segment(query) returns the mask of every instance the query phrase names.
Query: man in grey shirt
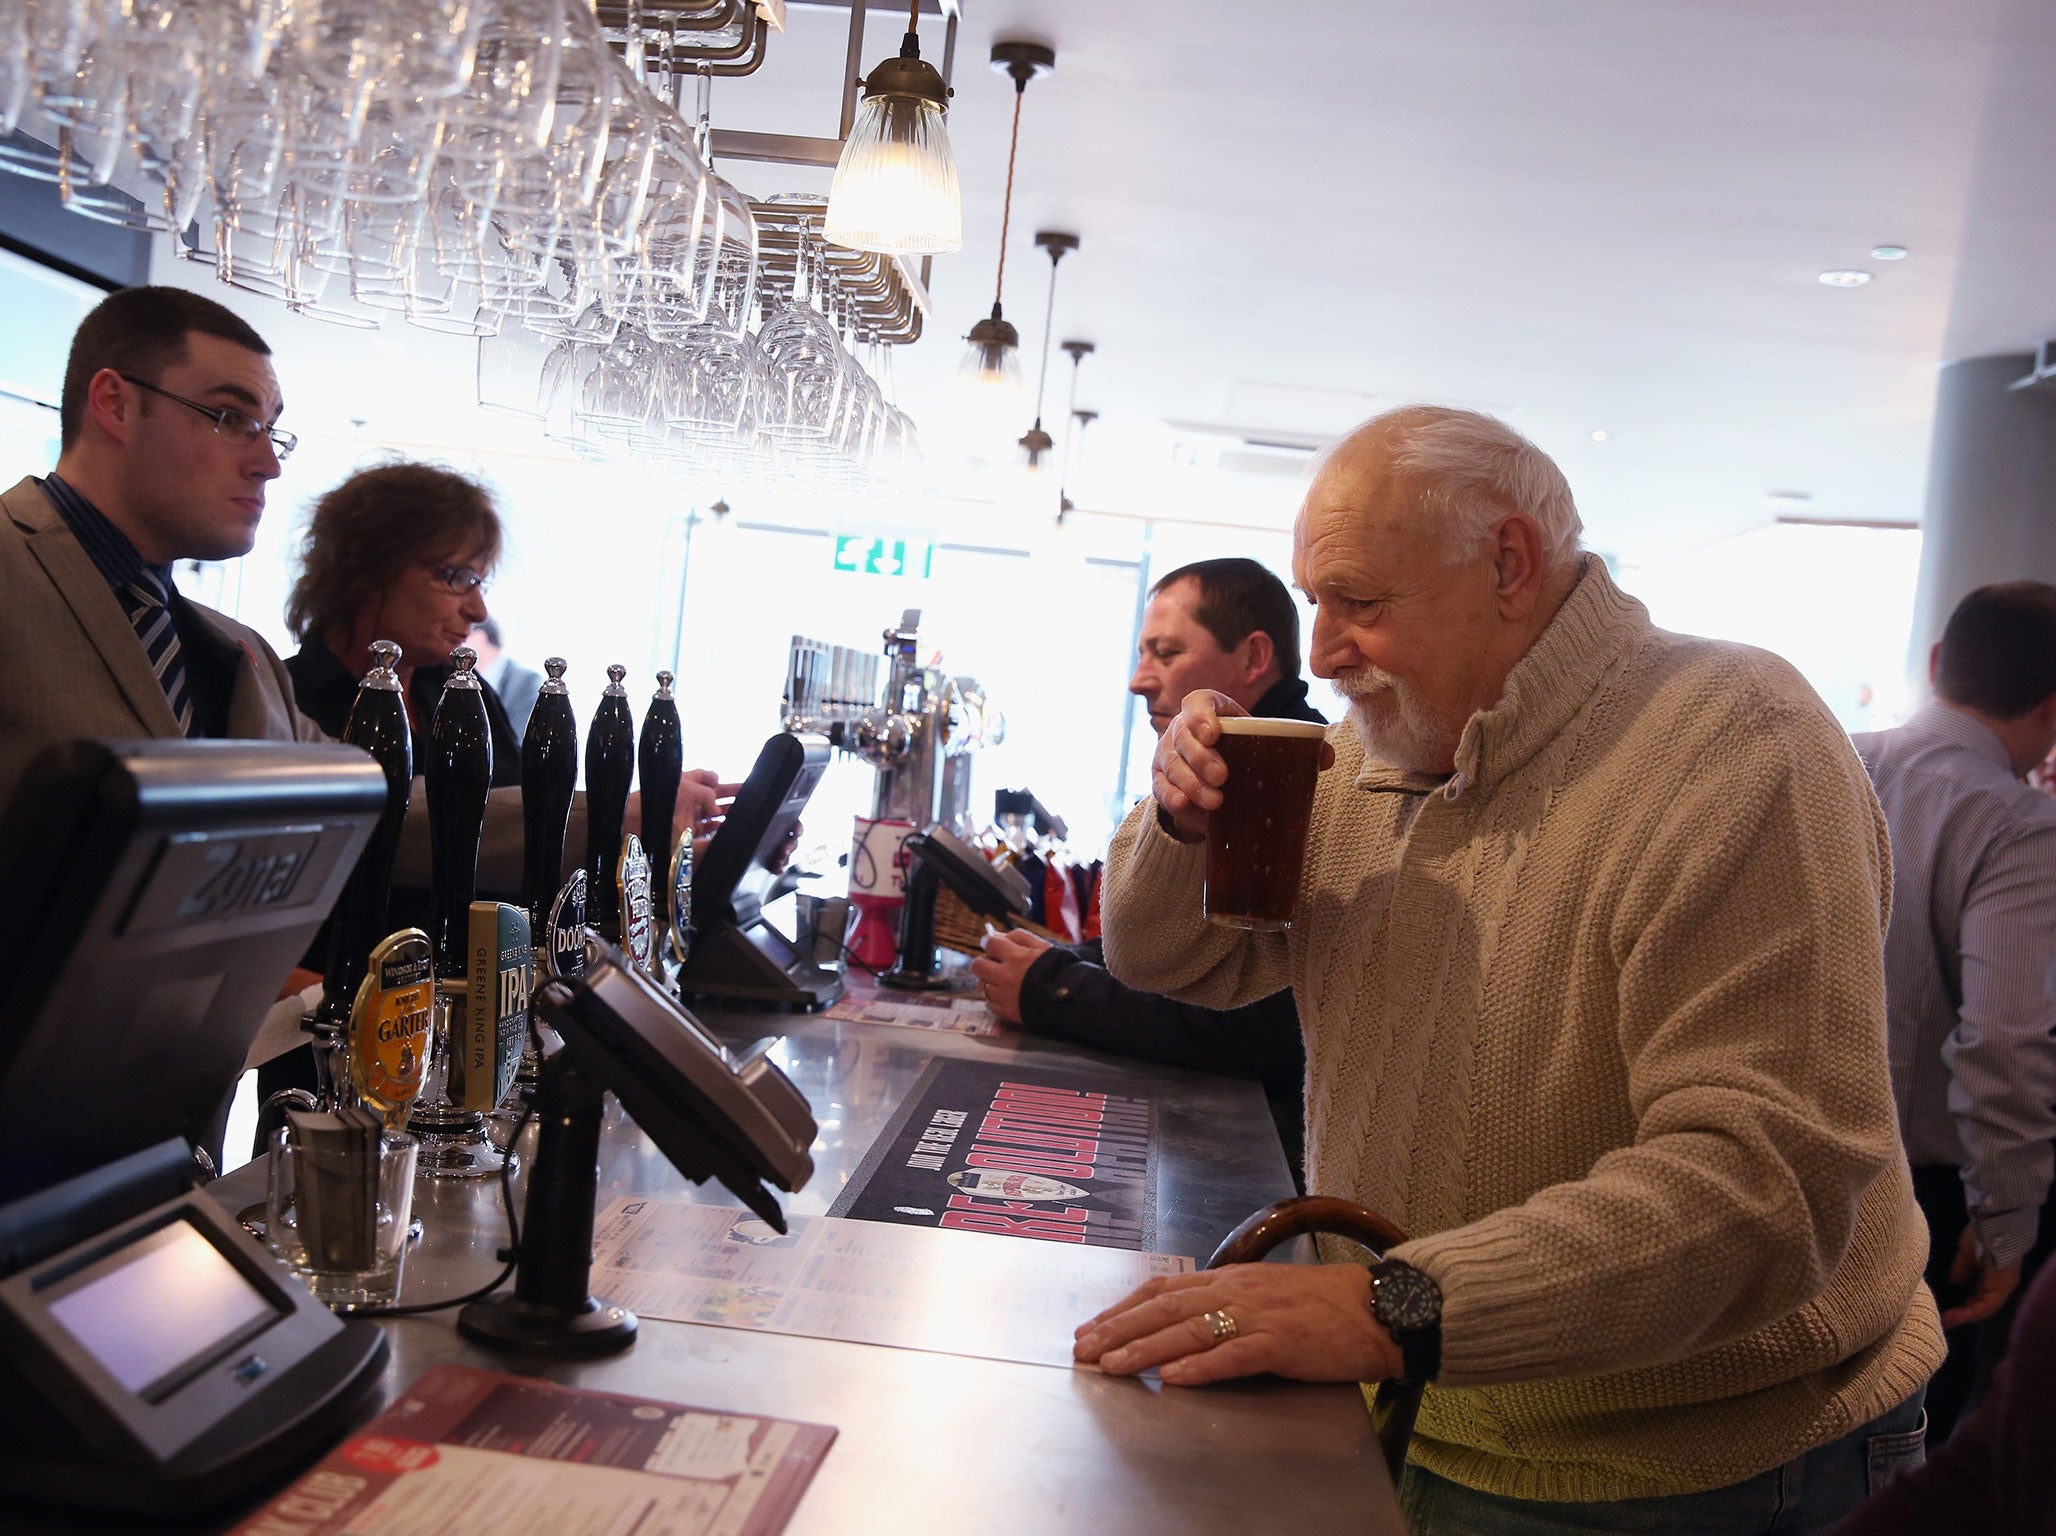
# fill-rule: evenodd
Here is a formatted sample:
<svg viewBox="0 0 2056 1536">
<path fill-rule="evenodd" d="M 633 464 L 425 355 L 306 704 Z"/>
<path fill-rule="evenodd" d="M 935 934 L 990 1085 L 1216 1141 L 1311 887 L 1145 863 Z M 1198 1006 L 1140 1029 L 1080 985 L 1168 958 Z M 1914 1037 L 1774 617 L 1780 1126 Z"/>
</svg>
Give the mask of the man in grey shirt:
<svg viewBox="0 0 2056 1536">
<path fill-rule="evenodd" d="M 1933 1242 L 1927 1274 L 1950 1332 L 1950 1356 L 1928 1391 L 1931 1435 L 1939 1442 L 1961 1409 L 1974 1372 L 1977 1326 L 1999 1309 L 2016 1286 L 2050 1185 L 2056 1124 L 2056 802 L 2023 782 L 2056 744 L 2056 587 L 2025 581 L 1982 587 L 1957 606 L 1929 660 L 1936 700 L 1898 728 L 1854 738 L 1886 814 L 1892 846 L 1893 900 L 1885 953 L 1890 1063 L 1901 1131 Z"/>
</svg>

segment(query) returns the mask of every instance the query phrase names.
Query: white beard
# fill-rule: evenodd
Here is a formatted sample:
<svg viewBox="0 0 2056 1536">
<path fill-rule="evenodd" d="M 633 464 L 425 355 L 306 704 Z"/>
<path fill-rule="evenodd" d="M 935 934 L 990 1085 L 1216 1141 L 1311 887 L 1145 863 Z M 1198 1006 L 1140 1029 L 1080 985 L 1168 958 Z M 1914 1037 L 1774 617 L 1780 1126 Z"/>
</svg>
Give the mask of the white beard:
<svg viewBox="0 0 2056 1536">
<path fill-rule="evenodd" d="M 1437 718 L 1430 706 L 1411 684 L 1379 668 L 1367 666 L 1333 679 L 1334 690 L 1349 704 L 1348 718 L 1369 760 L 1405 772 L 1428 774 L 1446 773 L 1462 731 L 1461 723 L 1453 726 Z M 1374 718 L 1373 707 L 1382 718 Z"/>
</svg>

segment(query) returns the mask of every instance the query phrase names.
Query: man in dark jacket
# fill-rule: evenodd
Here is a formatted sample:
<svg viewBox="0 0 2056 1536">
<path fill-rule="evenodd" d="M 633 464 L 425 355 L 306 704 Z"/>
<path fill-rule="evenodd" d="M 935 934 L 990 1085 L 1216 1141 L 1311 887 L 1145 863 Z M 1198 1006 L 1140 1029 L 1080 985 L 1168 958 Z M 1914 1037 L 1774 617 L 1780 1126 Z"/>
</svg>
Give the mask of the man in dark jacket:
<svg viewBox="0 0 2056 1536">
<path fill-rule="evenodd" d="M 1265 1090 L 1297 1184 L 1302 1163 L 1304 1058 L 1296 1007 L 1289 990 L 1229 1012 L 1206 1009 L 1123 986 L 1105 969 L 1098 939 L 1079 945 L 1053 945 L 1018 930 L 993 936 L 972 966 L 994 1015 L 1028 1031 L 1142 1059 L 1260 1081 Z M 1145 614 L 1130 691 L 1142 698 L 1159 733 L 1190 690 L 1206 688 L 1226 693 L 1253 715 L 1324 721 L 1306 702 L 1307 684 L 1301 676 L 1297 613 L 1291 594 L 1277 577 L 1254 560 L 1231 558 L 1199 562 L 1174 570 L 1154 585 Z"/>
</svg>

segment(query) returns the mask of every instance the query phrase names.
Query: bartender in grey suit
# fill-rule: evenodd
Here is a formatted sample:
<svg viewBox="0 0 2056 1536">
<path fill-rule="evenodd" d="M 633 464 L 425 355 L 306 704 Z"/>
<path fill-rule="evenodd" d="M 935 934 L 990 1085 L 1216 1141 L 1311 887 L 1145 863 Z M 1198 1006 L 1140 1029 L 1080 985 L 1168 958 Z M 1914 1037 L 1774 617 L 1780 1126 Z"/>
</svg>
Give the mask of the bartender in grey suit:
<svg viewBox="0 0 2056 1536">
<path fill-rule="evenodd" d="M 60 459 L 49 476 L 24 478 L 0 497 L 0 654 L 34 661 L 11 669 L 9 686 L 0 692 L 0 731 L 45 736 L 226 737 L 316 741 L 321 731 L 298 711 L 283 662 L 257 632 L 178 594 L 172 568 L 181 559 L 223 560 L 249 552 L 265 507 L 266 491 L 296 444 L 276 426 L 284 405 L 267 344 L 240 318 L 210 299 L 169 287 L 139 287 L 114 292 L 88 315 L 75 334 L 62 389 Z"/>
</svg>

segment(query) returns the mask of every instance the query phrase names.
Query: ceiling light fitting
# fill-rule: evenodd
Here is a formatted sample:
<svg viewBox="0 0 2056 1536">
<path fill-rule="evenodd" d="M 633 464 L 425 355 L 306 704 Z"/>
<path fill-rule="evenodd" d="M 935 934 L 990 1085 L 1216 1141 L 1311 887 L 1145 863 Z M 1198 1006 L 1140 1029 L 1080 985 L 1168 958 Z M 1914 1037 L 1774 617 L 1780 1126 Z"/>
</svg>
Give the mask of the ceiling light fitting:
<svg viewBox="0 0 2056 1536">
<path fill-rule="evenodd" d="M 1018 441 L 1022 469 L 1031 474 L 1041 473 L 1055 449 L 1054 439 L 1043 428 L 1043 416 L 1058 265 L 1064 255 L 1079 248 L 1079 237 L 1075 234 L 1053 231 L 1038 231 L 1034 238 L 1036 245 L 1049 253 L 1051 266 L 1034 422 L 1030 429 Z"/>
<path fill-rule="evenodd" d="M 1882 244 L 1872 248 L 1870 254 L 1874 260 L 1894 261 L 1903 259 L 1909 254 L 1907 248 L 1893 244 Z"/>
<path fill-rule="evenodd" d="M 962 245 L 961 197 L 958 176 L 944 121 L 952 91 L 938 71 L 920 57 L 917 30 L 920 0 L 911 0 L 908 27 L 898 56 L 879 63 L 863 83 L 863 102 L 839 155 L 823 232 L 827 240 L 849 248 L 896 255 L 929 255 L 957 251 Z"/>
<path fill-rule="evenodd" d="M 1068 494 L 1085 429 L 1097 418 L 1098 412 L 1077 406 L 1079 371 L 1083 359 L 1096 351 L 1096 344 L 1090 341 L 1073 339 L 1062 342 L 1061 349 L 1072 359 L 1072 369 L 1069 394 L 1069 423 L 1065 444 L 1063 469 L 1058 497 L 1057 524 L 1062 527 L 1065 517 L 1076 508 Z"/>
<path fill-rule="evenodd" d="M 993 305 L 989 316 L 975 324 L 964 338 L 968 348 L 957 372 L 958 391 L 964 412 L 978 426 L 1003 418 L 1017 422 L 1022 392 L 1018 352 L 1019 338 L 1015 327 L 1004 319 L 1002 305 L 1003 281 L 1022 98 L 1029 81 L 1054 69 L 1055 52 L 1045 45 L 1022 41 L 1002 41 L 994 43 L 990 57 L 993 68 L 1015 80 L 1015 100 Z"/>
<path fill-rule="evenodd" d="M 1818 280 L 1822 285 L 1838 288 L 1853 288 L 1862 286 L 1872 281 L 1874 274 L 1866 270 L 1856 269 L 1837 269 L 1820 272 Z"/>
<path fill-rule="evenodd" d="M 848 0 L 849 20 L 838 133 L 833 137 L 718 129 L 712 132 L 711 151 L 716 158 L 832 168 L 839 165 L 858 112 L 862 47 L 870 0 Z M 941 0 L 939 8 L 946 22 L 940 75 L 946 86 L 952 77 L 952 63 L 959 22 L 959 0 Z M 640 0 L 632 6 L 621 0 L 600 0 L 603 22 L 608 8 L 626 14 L 632 9 L 651 23 L 643 29 L 653 38 L 662 35 L 669 47 L 670 20 L 660 34 L 651 20 L 657 8 Z M 762 61 L 760 57 L 746 66 L 713 64 L 715 75 L 749 73 Z M 681 68 L 695 69 L 703 54 L 680 54 Z M 772 0 L 755 0 L 753 8 L 762 13 Z M 776 21 L 770 24 L 783 28 L 782 4 Z M 653 46 L 652 63 L 658 57 Z"/>
</svg>

